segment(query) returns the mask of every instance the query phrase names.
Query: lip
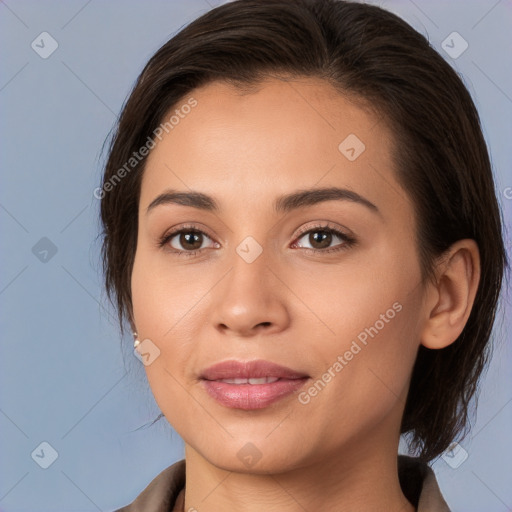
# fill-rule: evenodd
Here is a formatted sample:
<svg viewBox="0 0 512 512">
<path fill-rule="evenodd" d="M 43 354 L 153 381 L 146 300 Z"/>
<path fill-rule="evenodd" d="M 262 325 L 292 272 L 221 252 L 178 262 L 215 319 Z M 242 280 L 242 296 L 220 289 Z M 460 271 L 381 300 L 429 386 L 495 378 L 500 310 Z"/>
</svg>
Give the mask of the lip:
<svg viewBox="0 0 512 512">
<path fill-rule="evenodd" d="M 273 377 L 285 379 L 296 379 L 309 377 L 307 374 L 264 360 L 238 361 L 234 360 L 228 360 L 211 366 L 204 370 L 200 376 L 200 378 L 212 381 L 215 380 L 237 378 L 252 378 Z"/>
<path fill-rule="evenodd" d="M 309 376 L 301 372 L 263 360 L 258 360 L 242 362 L 232 360 L 219 363 L 208 368 L 201 374 L 201 383 L 209 395 L 225 407 L 248 410 L 264 408 L 277 401 L 299 390 L 309 380 Z M 261 384 L 237 384 L 221 382 L 222 379 L 247 379 L 264 377 L 278 378 L 278 381 Z"/>
</svg>

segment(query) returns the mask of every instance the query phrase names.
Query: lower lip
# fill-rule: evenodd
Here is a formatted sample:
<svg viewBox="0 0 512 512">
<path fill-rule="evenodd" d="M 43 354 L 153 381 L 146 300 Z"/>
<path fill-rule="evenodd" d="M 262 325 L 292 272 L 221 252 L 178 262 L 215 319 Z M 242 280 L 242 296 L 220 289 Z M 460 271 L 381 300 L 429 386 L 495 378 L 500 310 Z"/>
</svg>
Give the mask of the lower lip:
<svg viewBox="0 0 512 512">
<path fill-rule="evenodd" d="M 249 410 L 264 408 L 277 401 L 299 390 L 309 378 L 301 378 L 299 379 L 281 379 L 273 383 L 259 384 L 242 384 L 236 385 L 218 381 L 201 380 L 210 396 L 217 400 L 220 404 L 226 407 Z"/>
</svg>

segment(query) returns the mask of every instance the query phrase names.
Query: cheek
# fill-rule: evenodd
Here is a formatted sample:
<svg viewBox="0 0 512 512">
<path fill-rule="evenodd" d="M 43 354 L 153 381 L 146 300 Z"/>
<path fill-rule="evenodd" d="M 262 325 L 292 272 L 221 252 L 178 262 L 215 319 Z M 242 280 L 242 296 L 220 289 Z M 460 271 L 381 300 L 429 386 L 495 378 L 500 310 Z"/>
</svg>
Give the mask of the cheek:
<svg viewBox="0 0 512 512">
<path fill-rule="evenodd" d="M 325 271 L 317 271 L 312 275 L 304 272 L 294 291 L 307 299 L 309 310 L 304 320 L 303 331 L 311 333 L 306 350 L 311 353 L 317 372 L 315 376 L 320 382 L 304 396 L 304 402 L 311 398 L 311 403 L 327 411 L 333 421 L 351 423 L 351 418 L 341 411 L 364 411 L 368 419 L 382 417 L 397 403 L 397 399 L 405 393 L 419 343 L 419 323 L 422 301 L 419 266 L 413 256 L 404 260 L 399 254 L 388 251 L 385 256 L 373 259 L 371 264 L 357 272 L 348 267 L 325 267 Z M 328 404 L 340 404 L 341 409 L 333 408 Z"/>
<path fill-rule="evenodd" d="M 168 262 L 143 247 L 136 253 L 131 280 L 133 311 L 135 326 L 141 340 L 148 339 L 159 349 L 159 356 L 152 364 L 145 366 L 146 375 L 158 403 L 161 396 L 179 396 L 180 384 L 184 384 L 184 371 L 194 366 L 193 360 L 197 352 L 197 340 L 202 339 L 198 330 L 206 325 L 201 311 L 201 307 L 209 290 L 212 286 L 204 272 L 191 275 L 190 271 L 185 272 L 175 266 L 172 269 Z"/>
<path fill-rule="evenodd" d="M 165 263 L 165 258 L 156 257 L 148 251 L 141 250 L 137 252 L 132 273 L 131 284 L 134 319 L 139 333 L 148 338 L 153 338 L 162 342 L 172 338 L 175 332 L 182 332 L 191 326 L 195 306 L 209 289 L 204 274 L 192 276 L 186 271 L 176 266 L 172 267 Z"/>
<path fill-rule="evenodd" d="M 135 258 L 131 282 L 134 323 L 140 339 L 149 339 L 159 349 L 159 356 L 150 364 L 145 366 L 146 375 L 155 400 L 169 422 L 186 433 L 189 427 L 186 426 L 189 414 L 182 414 L 185 410 L 200 417 L 201 411 L 195 411 L 189 393 L 185 391 L 182 369 L 189 366 L 194 353 L 193 340 L 197 338 L 189 332 L 190 326 L 196 324 L 194 305 L 197 301 L 193 288 L 180 280 L 179 273 L 171 273 L 155 264 L 155 257 L 138 250 Z"/>
<path fill-rule="evenodd" d="M 329 352 L 342 349 L 361 333 L 361 338 L 363 342 L 366 328 L 375 334 L 375 324 L 378 338 L 383 338 L 395 328 L 403 329 L 404 316 L 408 318 L 405 324 L 416 321 L 410 316 L 419 313 L 421 288 L 420 283 L 420 270 L 412 249 L 404 253 L 389 246 L 384 248 L 377 248 L 364 254 L 349 255 L 338 265 L 321 265 L 308 262 L 292 267 L 284 268 L 282 274 L 285 281 L 293 286 L 293 292 L 299 300 L 302 320 L 309 333 L 318 333 L 318 339 L 314 346 L 316 351 L 324 348 Z M 388 342 L 394 344 L 399 343 L 401 339 L 397 332 Z M 400 311 L 407 306 L 407 314 Z M 328 341 L 320 343 L 320 339 Z"/>
</svg>

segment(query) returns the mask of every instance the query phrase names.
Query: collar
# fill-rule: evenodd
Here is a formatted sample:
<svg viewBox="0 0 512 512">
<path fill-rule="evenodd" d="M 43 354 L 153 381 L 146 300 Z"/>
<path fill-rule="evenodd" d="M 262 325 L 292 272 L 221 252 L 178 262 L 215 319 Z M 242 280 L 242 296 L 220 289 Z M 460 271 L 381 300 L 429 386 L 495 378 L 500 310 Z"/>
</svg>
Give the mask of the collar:
<svg viewBox="0 0 512 512">
<path fill-rule="evenodd" d="M 153 479 L 131 504 L 115 511 L 116 512 L 183 512 L 184 508 L 185 464 L 184 458 L 165 469 Z M 440 490 L 433 470 L 424 462 L 419 459 L 403 455 L 398 455 L 398 469 L 400 485 L 405 496 L 416 508 L 418 512 L 450 512 Z"/>
</svg>

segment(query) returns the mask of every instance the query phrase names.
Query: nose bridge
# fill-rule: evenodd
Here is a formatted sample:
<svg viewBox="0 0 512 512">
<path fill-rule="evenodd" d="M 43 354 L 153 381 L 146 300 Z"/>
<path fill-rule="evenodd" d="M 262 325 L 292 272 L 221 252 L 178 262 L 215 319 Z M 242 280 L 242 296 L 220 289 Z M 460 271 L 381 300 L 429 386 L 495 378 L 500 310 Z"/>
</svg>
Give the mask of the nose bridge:
<svg viewBox="0 0 512 512">
<path fill-rule="evenodd" d="M 250 235 L 243 238 L 234 248 L 231 258 L 231 264 L 232 270 L 228 279 L 230 291 L 234 293 L 239 292 L 243 294 L 248 293 L 253 294 L 257 293 L 259 299 L 263 299 L 269 287 L 269 279 L 272 274 L 270 270 L 272 257 L 271 258 L 270 249 L 264 240 L 261 244 L 255 237 Z"/>
<path fill-rule="evenodd" d="M 230 266 L 233 266 L 231 279 L 237 279 L 252 284 L 258 288 L 262 296 L 266 296 L 267 292 L 276 291 L 276 285 L 279 281 L 276 276 L 283 272 L 280 266 L 279 241 L 277 237 L 278 223 L 276 218 L 268 211 L 268 207 L 253 198 L 244 204 L 238 203 L 235 209 L 231 211 L 232 217 L 237 220 L 232 225 L 230 234 L 232 251 L 230 255 Z M 282 287 L 282 282 L 278 287 Z"/>
<path fill-rule="evenodd" d="M 279 263 L 280 257 L 276 251 L 279 245 L 274 235 L 271 231 L 272 219 L 267 223 L 260 222 L 263 220 L 262 215 L 253 217 L 254 222 L 245 222 L 241 228 L 234 231 L 231 259 L 232 272 L 237 274 L 237 279 L 251 283 L 258 287 L 263 295 L 272 288 L 275 292 L 276 277 L 280 272 Z"/>
<path fill-rule="evenodd" d="M 256 274 L 268 272 L 267 265 L 271 267 L 273 258 L 272 255 L 273 244 L 271 234 L 268 230 L 272 223 L 272 218 L 267 219 L 264 211 L 262 211 L 262 205 L 250 201 L 245 203 L 237 203 L 232 212 L 233 218 L 237 220 L 231 227 L 232 248 L 231 263 L 234 266 L 233 271 L 245 276 L 249 279 Z"/>
<path fill-rule="evenodd" d="M 281 329 L 287 321 L 287 311 L 283 294 L 279 292 L 281 285 L 276 277 L 277 269 L 272 269 L 273 256 L 270 241 L 260 243 L 255 237 L 250 235 L 245 237 L 234 248 L 229 261 L 230 269 L 217 297 L 214 320 L 217 325 L 246 335 L 261 324 L 273 329 Z"/>
</svg>

